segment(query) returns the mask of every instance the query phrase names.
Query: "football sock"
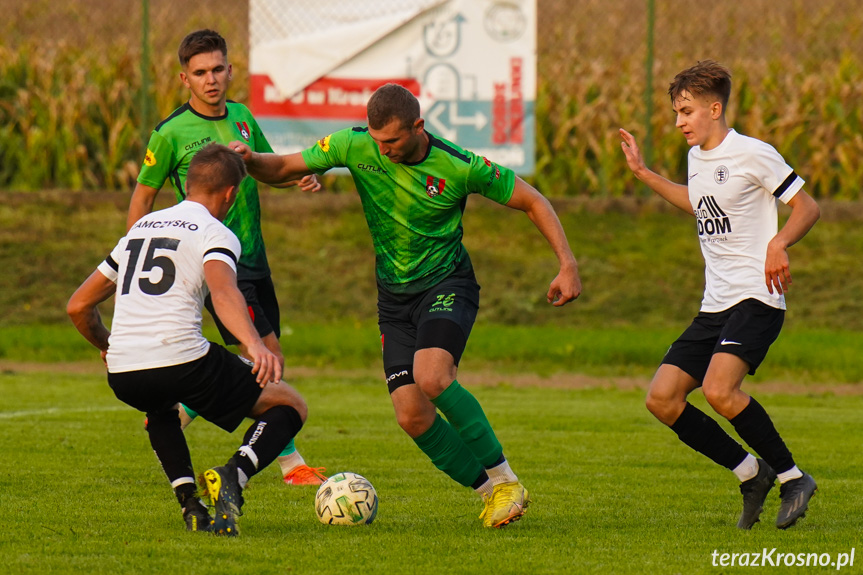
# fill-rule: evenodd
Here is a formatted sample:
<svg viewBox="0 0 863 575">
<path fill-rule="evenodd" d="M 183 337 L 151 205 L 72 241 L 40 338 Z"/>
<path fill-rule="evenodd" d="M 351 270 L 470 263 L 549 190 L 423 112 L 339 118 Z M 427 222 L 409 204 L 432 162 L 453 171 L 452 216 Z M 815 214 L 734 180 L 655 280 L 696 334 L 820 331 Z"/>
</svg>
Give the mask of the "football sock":
<svg viewBox="0 0 863 575">
<path fill-rule="evenodd" d="M 265 412 L 250 426 L 245 435 L 242 445 L 228 463 L 235 465 L 240 472 L 240 479 L 244 473 L 246 478 L 250 478 L 273 461 L 284 448 L 287 443 L 301 428 L 303 424 L 301 417 L 295 408 L 285 405 L 279 405 L 271 408 Z"/>
<path fill-rule="evenodd" d="M 477 493 L 481 496 L 491 497 L 493 493 L 494 488 L 494 484 L 488 475 L 484 475 L 477 479 L 477 480 L 472 486 Z"/>
<path fill-rule="evenodd" d="M 277 458 L 283 476 L 285 475 L 295 468 L 301 465 L 305 465 L 305 460 L 296 449 L 292 438 L 291 440 L 285 448 Z"/>
<path fill-rule="evenodd" d="M 415 443 L 431 460 L 434 465 L 454 480 L 464 486 L 471 487 L 481 478 L 489 479 L 482 465 L 476 458 L 453 427 L 436 413 L 432 426 L 426 432 L 413 439 Z"/>
<path fill-rule="evenodd" d="M 491 467 L 487 467 L 486 470 L 491 481 L 495 485 L 502 483 L 510 483 L 519 481 L 516 475 L 512 470 L 508 462 L 503 455 L 502 455 L 498 463 Z"/>
<path fill-rule="evenodd" d="M 789 470 L 777 475 L 777 477 L 781 483 L 785 483 L 788 481 L 802 477 L 803 475 L 802 471 L 799 470 L 796 465 Z"/>
<path fill-rule="evenodd" d="M 746 458 L 738 466 L 733 469 L 733 472 L 741 483 L 753 478 L 757 475 L 759 467 L 757 460 L 753 455 L 747 453 Z"/>
<path fill-rule="evenodd" d="M 729 420 L 741 438 L 766 462 L 779 474 L 786 472 L 795 466 L 793 457 L 775 428 L 768 414 L 764 409 L 754 398 L 750 398 L 749 404 L 736 416 Z"/>
<path fill-rule="evenodd" d="M 479 462 L 485 467 L 495 466 L 502 454 L 502 448 L 481 406 L 474 396 L 460 385 L 456 379 L 448 388 L 431 401 L 444 415 Z"/>
<path fill-rule="evenodd" d="M 173 408 L 165 411 L 147 413 L 147 432 L 152 447 L 172 487 L 176 487 L 184 483 L 190 483 L 194 486 L 194 473 L 187 443 L 181 428 L 177 410 Z"/>
<path fill-rule="evenodd" d="M 735 469 L 746 457 L 748 453 L 720 427 L 718 423 L 688 402 L 678 419 L 670 427 L 686 445 L 703 454 L 718 464 L 731 470 Z"/>
</svg>

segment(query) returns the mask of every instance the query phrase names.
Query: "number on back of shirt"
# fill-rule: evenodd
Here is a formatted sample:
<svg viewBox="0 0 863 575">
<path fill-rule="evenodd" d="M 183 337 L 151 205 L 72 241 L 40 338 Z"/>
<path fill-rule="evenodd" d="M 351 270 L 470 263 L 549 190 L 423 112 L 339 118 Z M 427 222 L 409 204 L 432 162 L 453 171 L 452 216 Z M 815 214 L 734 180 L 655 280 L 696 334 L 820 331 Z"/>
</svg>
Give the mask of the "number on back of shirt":
<svg viewBox="0 0 863 575">
<path fill-rule="evenodd" d="M 138 275 L 138 286 L 143 293 L 156 296 L 166 293 L 174 283 L 176 274 L 176 268 L 174 263 L 168 255 L 156 255 L 156 250 L 164 250 L 177 251 L 180 240 L 174 238 L 156 237 L 149 240 L 142 265 L 138 270 L 138 264 L 145 239 L 132 239 L 127 243 L 126 251 L 130 252 L 128 263 L 121 287 L 121 296 L 129 293 L 133 281 Z M 158 279 L 155 283 L 151 280 Z"/>
</svg>

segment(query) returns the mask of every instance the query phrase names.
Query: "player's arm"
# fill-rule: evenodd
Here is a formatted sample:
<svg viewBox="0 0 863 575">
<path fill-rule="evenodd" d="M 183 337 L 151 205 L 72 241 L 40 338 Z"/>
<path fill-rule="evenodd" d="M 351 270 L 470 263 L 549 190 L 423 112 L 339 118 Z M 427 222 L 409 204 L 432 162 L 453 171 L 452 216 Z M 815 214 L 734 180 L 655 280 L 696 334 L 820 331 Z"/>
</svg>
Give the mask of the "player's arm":
<svg viewBox="0 0 863 575">
<path fill-rule="evenodd" d="M 243 158 L 250 176 L 263 183 L 274 186 L 297 180 L 301 180 L 306 176 L 310 176 L 313 172 L 307 166 L 301 153 L 282 155 L 256 152 L 243 142 L 236 141 L 230 143 L 229 147 L 239 153 Z"/>
<path fill-rule="evenodd" d="M 562 226 L 556 213 L 548 200 L 534 188 L 516 176 L 513 193 L 506 205 L 511 208 L 523 211 L 539 230 L 549 243 L 559 261 L 560 269 L 558 274 L 551 283 L 547 295 L 548 302 L 556 306 L 561 306 L 578 297 L 582 290 L 581 282 L 578 272 L 577 262 L 571 250 Z"/>
<path fill-rule="evenodd" d="M 322 186 L 318 180 L 316 174 L 309 174 L 298 180 L 293 180 L 280 184 L 270 184 L 271 187 L 283 189 L 298 186 L 302 191 L 314 193 L 320 190 Z"/>
<path fill-rule="evenodd" d="M 142 217 L 152 212 L 155 200 L 159 190 L 155 188 L 139 183 L 137 183 L 133 192 L 127 218 L 126 232 Z"/>
<path fill-rule="evenodd" d="M 109 298 L 116 291 L 116 284 L 96 269 L 81 285 L 70 298 L 67 305 L 67 313 L 78 331 L 93 345 L 101 351 L 104 359 L 104 355 L 108 348 L 108 340 L 110 332 L 103 323 L 97 306 Z"/>
<path fill-rule="evenodd" d="M 789 289 L 792 279 L 787 248 L 796 243 L 806 235 L 820 217 L 820 208 L 814 199 L 801 188 L 787 204 L 792 210 L 791 214 L 783 227 L 771 240 L 768 244 L 765 265 L 765 278 L 768 291 L 772 294 L 775 288 L 778 294 L 782 294 Z"/>
<path fill-rule="evenodd" d="M 245 300 L 236 283 L 236 273 L 227 263 L 217 260 L 204 261 L 204 273 L 216 314 L 225 326 L 243 345 L 254 365 L 252 372 L 257 374 L 257 381 L 263 388 L 268 382 L 281 380 L 282 368 L 277 356 L 269 350 L 259 336 L 249 315 Z"/>
<path fill-rule="evenodd" d="M 635 176 L 667 201 L 690 215 L 695 215 L 689 199 L 688 186 L 674 183 L 647 168 L 634 137 L 624 129 L 619 130 L 622 140 L 621 147 L 625 155 L 628 166 Z"/>
</svg>

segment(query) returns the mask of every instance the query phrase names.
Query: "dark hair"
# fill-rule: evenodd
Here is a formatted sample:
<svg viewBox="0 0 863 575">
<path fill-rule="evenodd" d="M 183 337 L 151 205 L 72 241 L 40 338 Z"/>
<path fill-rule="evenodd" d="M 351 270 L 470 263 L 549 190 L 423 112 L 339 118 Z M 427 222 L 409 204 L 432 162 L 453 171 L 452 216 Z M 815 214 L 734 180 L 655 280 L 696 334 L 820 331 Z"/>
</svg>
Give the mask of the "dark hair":
<svg viewBox="0 0 863 575">
<path fill-rule="evenodd" d="M 187 66 L 191 58 L 199 54 L 219 51 L 227 57 L 227 44 L 224 38 L 217 32 L 207 29 L 202 29 L 188 34 L 181 42 L 178 52 L 178 56 L 181 66 Z"/>
<path fill-rule="evenodd" d="M 207 145 L 194 155 L 190 162 L 186 178 L 187 190 L 214 192 L 220 191 L 227 187 L 238 186 L 247 174 L 244 162 L 240 155 L 226 146 L 216 143 L 212 143 Z"/>
<path fill-rule="evenodd" d="M 731 73 L 727 68 L 712 60 L 704 60 L 689 68 L 678 73 L 670 85 L 668 91 L 672 104 L 679 98 L 683 91 L 687 91 L 696 96 L 714 96 L 719 98 L 725 111 L 729 100 L 731 89 Z"/>
<path fill-rule="evenodd" d="M 399 119 L 403 128 L 408 128 L 413 125 L 416 120 L 420 118 L 420 106 L 418 100 L 409 90 L 397 84 L 389 83 L 375 90 L 368 102 L 367 107 L 368 125 L 374 129 L 382 129 L 393 119 Z"/>
</svg>

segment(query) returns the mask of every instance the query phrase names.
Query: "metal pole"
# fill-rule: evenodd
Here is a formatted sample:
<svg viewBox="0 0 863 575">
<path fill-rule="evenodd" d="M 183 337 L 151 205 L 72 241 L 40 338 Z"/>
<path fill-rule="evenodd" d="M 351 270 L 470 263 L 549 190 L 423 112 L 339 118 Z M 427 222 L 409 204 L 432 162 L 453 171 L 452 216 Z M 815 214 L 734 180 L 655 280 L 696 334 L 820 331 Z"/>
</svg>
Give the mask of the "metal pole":
<svg viewBox="0 0 863 575">
<path fill-rule="evenodd" d="M 141 48 L 141 59 L 140 63 L 141 69 L 140 105 L 141 131 L 141 139 L 144 146 L 147 144 L 152 124 L 151 119 L 151 109 L 150 94 L 151 90 L 150 71 L 150 55 L 149 28 L 149 0 L 142 0 L 142 20 L 141 39 L 142 43 Z"/>
<path fill-rule="evenodd" d="M 646 129 L 644 141 L 644 157 L 645 163 L 649 168 L 652 164 L 653 156 L 653 137 L 652 133 L 653 101 L 653 76 L 654 52 L 655 0 L 647 0 L 647 41 L 646 60 L 645 64 L 646 68 L 646 85 L 644 97 L 645 109 L 645 123 Z"/>
</svg>

